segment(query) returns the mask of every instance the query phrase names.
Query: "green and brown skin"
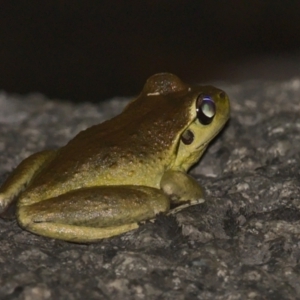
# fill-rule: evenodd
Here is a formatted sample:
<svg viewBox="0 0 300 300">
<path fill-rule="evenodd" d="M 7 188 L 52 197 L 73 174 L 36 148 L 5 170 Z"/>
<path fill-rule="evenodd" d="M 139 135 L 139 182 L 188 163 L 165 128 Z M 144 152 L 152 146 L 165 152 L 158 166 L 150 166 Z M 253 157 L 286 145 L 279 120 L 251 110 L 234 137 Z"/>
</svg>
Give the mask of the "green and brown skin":
<svg viewBox="0 0 300 300">
<path fill-rule="evenodd" d="M 208 144 L 222 128 L 228 119 L 230 110 L 228 97 L 224 92 L 211 86 L 198 86 L 185 84 L 173 74 L 161 73 L 149 78 L 139 96 L 128 104 L 121 114 L 105 122 L 82 131 L 66 145 L 58 150 L 44 151 L 34 154 L 23 161 L 15 170 L 0 189 L 0 214 L 17 198 L 17 218 L 21 227 L 39 235 L 75 242 L 92 242 L 119 234 L 137 228 L 139 222 L 153 218 L 159 213 L 169 211 L 171 202 L 178 204 L 191 200 L 202 202 L 202 190 L 198 183 L 186 173 L 191 166 L 199 160 Z M 202 125 L 197 118 L 196 103 L 199 94 L 209 95 L 215 101 L 216 113 L 212 122 L 207 125 Z M 190 144 L 183 143 L 182 136 L 187 130 L 192 131 L 194 138 Z"/>
</svg>

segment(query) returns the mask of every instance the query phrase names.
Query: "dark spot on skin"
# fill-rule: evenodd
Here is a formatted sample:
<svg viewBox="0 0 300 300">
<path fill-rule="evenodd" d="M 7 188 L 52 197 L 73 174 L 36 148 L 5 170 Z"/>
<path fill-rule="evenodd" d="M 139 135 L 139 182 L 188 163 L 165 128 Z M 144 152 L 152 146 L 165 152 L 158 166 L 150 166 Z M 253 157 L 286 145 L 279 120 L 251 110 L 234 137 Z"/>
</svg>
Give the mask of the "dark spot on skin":
<svg viewBox="0 0 300 300">
<path fill-rule="evenodd" d="M 182 134 L 181 139 L 184 144 L 189 145 L 193 142 L 194 138 L 194 134 L 191 132 L 193 131 L 187 130 Z"/>
</svg>

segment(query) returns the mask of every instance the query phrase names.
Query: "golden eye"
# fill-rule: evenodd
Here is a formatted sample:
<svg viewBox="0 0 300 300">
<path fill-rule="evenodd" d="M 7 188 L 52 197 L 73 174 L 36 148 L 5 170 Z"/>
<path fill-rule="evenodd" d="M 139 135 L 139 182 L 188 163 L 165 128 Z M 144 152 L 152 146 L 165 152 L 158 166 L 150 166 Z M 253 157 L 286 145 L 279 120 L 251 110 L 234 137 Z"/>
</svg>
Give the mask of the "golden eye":
<svg viewBox="0 0 300 300">
<path fill-rule="evenodd" d="M 211 123 L 216 113 L 216 107 L 214 102 L 211 98 L 211 97 L 201 94 L 200 94 L 197 99 L 196 104 L 197 117 L 200 123 L 204 125 L 207 125 Z"/>
</svg>

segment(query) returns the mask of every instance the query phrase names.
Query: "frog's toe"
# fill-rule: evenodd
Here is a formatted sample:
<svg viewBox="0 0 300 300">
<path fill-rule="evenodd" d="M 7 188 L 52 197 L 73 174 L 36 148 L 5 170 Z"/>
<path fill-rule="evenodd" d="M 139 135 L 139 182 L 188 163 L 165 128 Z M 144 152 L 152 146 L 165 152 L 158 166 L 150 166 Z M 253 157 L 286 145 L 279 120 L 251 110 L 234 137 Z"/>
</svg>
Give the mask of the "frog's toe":
<svg viewBox="0 0 300 300">
<path fill-rule="evenodd" d="M 194 206 L 202 203 L 206 201 L 205 200 L 204 198 L 201 198 L 197 199 L 193 199 L 195 200 L 188 201 L 185 203 L 170 210 L 167 215 L 173 215 L 177 213 L 182 210 L 191 206 Z"/>
<path fill-rule="evenodd" d="M 4 193 L 0 193 L 0 215 L 6 211 L 6 210 L 10 204 L 11 203 L 11 199 Z"/>
</svg>

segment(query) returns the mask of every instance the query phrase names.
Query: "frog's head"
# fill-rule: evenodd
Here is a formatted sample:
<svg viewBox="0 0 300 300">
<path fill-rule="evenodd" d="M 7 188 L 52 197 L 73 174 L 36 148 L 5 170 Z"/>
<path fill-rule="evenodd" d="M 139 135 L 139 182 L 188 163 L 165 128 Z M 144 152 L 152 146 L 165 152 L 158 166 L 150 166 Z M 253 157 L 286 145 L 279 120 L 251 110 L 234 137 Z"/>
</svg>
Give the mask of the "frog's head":
<svg viewBox="0 0 300 300">
<path fill-rule="evenodd" d="M 162 157 L 160 160 L 168 161 L 167 168 L 186 171 L 199 159 L 210 142 L 219 132 L 229 118 L 230 110 L 229 99 L 225 92 L 212 86 L 205 86 L 189 85 L 183 82 L 175 75 L 168 73 L 162 73 L 151 76 L 147 81 L 140 96 L 131 102 L 125 110 L 136 113 L 131 118 L 136 118 L 137 111 L 141 120 L 139 124 L 139 129 L 142 136 L 153 144 L 153 154 Z"/>
<path fill-rule="evenodd" d="M 229 119 L 230 109 L 229 99 L 225 92 L 212 86 L 192 86 L 188 88 L 188 94 L 193 100 L 190 106 L 190 117 L 186 127 L 180 134 L 178 138 L 178 145 L 176 158 L 173 168 L 178 168 L 186 171 L 196 162 L 199 160 L 209 143 L 221 130 Z"/>
</svg>

